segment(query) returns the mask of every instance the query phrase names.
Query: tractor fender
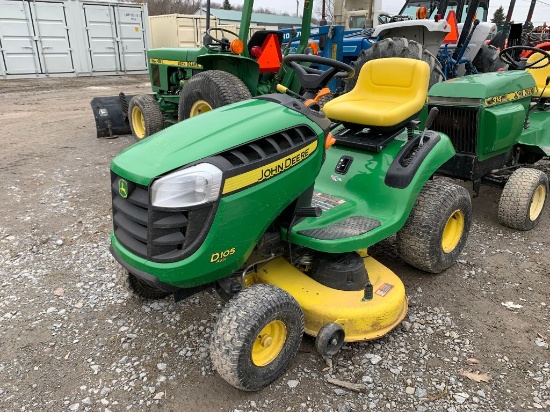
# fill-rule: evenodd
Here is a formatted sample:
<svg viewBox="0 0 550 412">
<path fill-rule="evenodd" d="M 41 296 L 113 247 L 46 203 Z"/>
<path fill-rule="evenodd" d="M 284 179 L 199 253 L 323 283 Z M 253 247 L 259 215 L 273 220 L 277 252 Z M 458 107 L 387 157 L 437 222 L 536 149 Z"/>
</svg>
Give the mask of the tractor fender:
<svg viewBox="0 0 550 412">
<path fill-rule="evenodd" d="M 238 55 L 228 54 L 205 54 L 197 58 L 197 63 L 201 64 L 204 70 L 219 70 L 231 73 L 243 81 L 250 91 L 253 97 L 257 95 L 258 80 L 260 73 L 260 69 L 258 63 L 252 59 Z"/>
<path fill-rule="evenodd" d="M 418 193 L 430 177 L 446 162 L 455 155 L 455 150 L 450 140 L 446 135 L 433 131 L 426 131 L 426 133 L 409 140 L 401 149 L 394 159 L 389 168 L 385 177 L 385 184 L 390 187 L 400 189 L 404 189 L 412 184 L 413 193 Z"/>
</svg>

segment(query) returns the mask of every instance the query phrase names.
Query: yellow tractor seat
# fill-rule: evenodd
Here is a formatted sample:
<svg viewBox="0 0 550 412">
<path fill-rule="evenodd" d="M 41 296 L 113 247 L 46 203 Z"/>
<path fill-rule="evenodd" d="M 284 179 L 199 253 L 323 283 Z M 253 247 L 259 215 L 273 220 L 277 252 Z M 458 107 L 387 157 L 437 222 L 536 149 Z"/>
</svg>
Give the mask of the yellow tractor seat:
<svg viewBox="0 0 550 412">
<path fill-rule="evenodd" d="M 430 67 L 425 61 L 405 58 L 382 58 L 366 62 L 360 71 L 356 85 L 351 91 L 324 104 L 323 111 L 332 120 L 384 129 L 401 127 L 420 112 L 426 100 L 430 76 Z"/>
<path fill-rule="evenodd" d="M 540 92 L 545 88 L 546 80 L 550 73 L 550 65 L 542 68 L 536 68 L 548 62 L 544 58 L 540 63 L 536 65 L 532 68 L 525 69 L 531 74 L 534 79 L 537 86 Z M 544 56 L 540 53 L 534 53 L 528 58 L 527 63 L 532 63 L 542 58 Z M 550 98 L 550 87 L 549 85 L 541 96 L 537 96 L 535 97 Z"/>
</svg>

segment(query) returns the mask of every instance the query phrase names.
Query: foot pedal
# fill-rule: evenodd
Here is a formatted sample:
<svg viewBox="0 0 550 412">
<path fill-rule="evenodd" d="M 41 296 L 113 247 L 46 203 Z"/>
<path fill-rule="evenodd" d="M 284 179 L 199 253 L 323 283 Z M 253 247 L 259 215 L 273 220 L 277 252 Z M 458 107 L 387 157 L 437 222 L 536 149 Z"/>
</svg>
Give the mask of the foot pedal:
<svg viewBox="0 0 550 412">
<path fill-rule="evenodd" d="M 328 226 L 320 228 L 298 231 L 299 234 L 309 237 L 321 240 L 332 240 L 358 236 L 368 232 L 380 226 L 382 224 L 378 220 L 361 216 L 352 216 Z"/>
</svg>

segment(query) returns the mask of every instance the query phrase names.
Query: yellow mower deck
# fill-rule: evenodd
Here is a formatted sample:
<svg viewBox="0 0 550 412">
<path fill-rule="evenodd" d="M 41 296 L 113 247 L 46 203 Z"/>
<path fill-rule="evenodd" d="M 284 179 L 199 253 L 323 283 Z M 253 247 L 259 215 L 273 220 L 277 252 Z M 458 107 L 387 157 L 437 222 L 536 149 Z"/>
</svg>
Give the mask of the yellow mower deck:
<svg viewBox="0 0 550 412">
<path fill-rule="evenodd" d="M 373 299 L 363 302 L 364 291 L 345 291 L 333 289 L 319 283 L 303 273 L 282 258 L 275 259 L 260 268 L 258 272 L 252 274 L 253 283 L 264 283 L 274 285 L 286 291 L 296 299 L 303 311 L 305 319 L 305 333 L 315 337 L 324 325 L 331 322 L 341 325 L 344 330 L 346 342 L 352 342 L 378 339 L 394 329 L 404 318 L 407 312 L 408 304 L 404 286 L 400 279 L 389 269 L 371 257 L 365 257 L 364 263 L 371 282 L 373 286 Z"/>
</svg>

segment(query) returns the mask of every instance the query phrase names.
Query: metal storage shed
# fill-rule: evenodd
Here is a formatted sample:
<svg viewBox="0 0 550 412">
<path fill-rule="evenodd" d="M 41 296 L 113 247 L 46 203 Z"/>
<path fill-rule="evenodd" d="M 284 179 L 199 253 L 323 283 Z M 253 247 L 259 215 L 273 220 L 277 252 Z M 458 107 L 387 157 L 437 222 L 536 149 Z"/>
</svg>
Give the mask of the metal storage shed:
<svg viewBox="0 0 550 412">
<path fill-rule="evenodd" d="M 131 73 L 147 73 L 146 53 L 148 46 L 148 23 L 146 6 L 130 3 L 98 1 L 64 0 L 0 0 L 0 78 L 17 77 L 72 76 Z"/>
</svg>

